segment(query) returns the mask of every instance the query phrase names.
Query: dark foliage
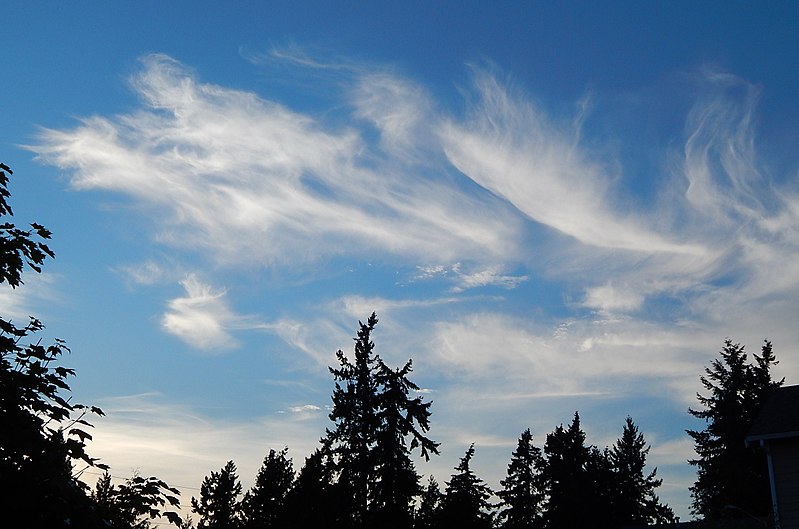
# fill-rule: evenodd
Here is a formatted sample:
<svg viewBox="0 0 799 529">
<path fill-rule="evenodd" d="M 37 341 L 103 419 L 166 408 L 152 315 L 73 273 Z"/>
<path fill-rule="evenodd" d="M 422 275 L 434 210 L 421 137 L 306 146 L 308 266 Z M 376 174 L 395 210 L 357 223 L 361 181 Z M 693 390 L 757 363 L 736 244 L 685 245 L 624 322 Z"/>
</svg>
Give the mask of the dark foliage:
<svg viewBox="0 0 799 529">
<path fill-rule="evenodd" d="M 439 527 L 440 513 L 443 496 L 441 492 L 438 483 L 432 475 L 428 478 L 428 483 L 422 490 L 418 508 L 416 512 L 414 528 L 418 529 L 431 529 Z"/>
<path fill-rule="evenodd" d="M 176 491 L 155 478 L 134 478 L 118 489 L 106 487 L 102 506 L 98 504 L 78 475 L 88 467 L 109 468 L 87 454 L 86 442 L 90 440 L 88 415 L 104 415 L 99 408 L 72 402 L 67 380 L 75 374 L 72 369 L 58 365 L 61 356 L 70 351 L 63 341 L 55 340 L 47 346 L 33 336 L 45 328 L 39 320 L 32 317 L 26 325 L 20 326 L 0 316 L 0 449 L 0 512 L 21 514 L 16 527 L 44 528 L 71 527 L 109 527 L 112 522 L 133 513 L 128 521 L 142 516 L 155 517 L 163 516 L 173 521 L 177 519 L 177 513 L 160 511 L 167 504 L 177 507 Z M 0 226 L 0 282 L 15 288 L 21 284 L 25 267 L 40 273 L 46 258 L 55 256 L 44 241 L 50 238 L 51 232 L 35 222 L 30 230 L 20 229 L 6 220 Z M 0 162 L 0 218 L 13 216 L 9 202 L 8 177 L 12 170 Z M 76 474 L 75 466 L 83 467 Z"/>
<path fill-rule="evenodd" d="M 328 429 L 323 443 L 324 449 L 331 456 L 336 472 L 335 488 L 340 500 L 335 517 L 345 526 L 356 528 L 378 526 L 389 528 L 410 528 L 413 522 L 413 501 L 420 491 L 419 479 L 410 456 L 416 448 L 425 459 L 438 452 L 438 444 L 423 435 L 429 430 L 430 404 L 419 397 L 411 397 L 410 392 L 420 389 L 407 378 L 412 371 L 412 362 L 408 361 L 401 369 L 390 369 L 376 353 L 370 336 L 378 321 L 374 312 L 365 323 L 358 322 L 360 327 L 355 343 L 354 362 L 341 351 L 336 352 L 340 367 L 329 369 L 335 381 L 330 418 L 335 424 L 334 429 Z"/>
<path fill-rule="evenodd" d="M 657 468 L 648 474 L 645 473 L 646 457 L 650 449 L 631 417 L 627 417 L 622 435 L 608 452 L 608 458 L 613 474 L 613 497 L 612 501 L 613 519 L 616 526 L 640 525 L 670 523 L 674 521 L 674 514 L 669 507 L 661 503 L 655 491 L 663 481 L 656 478 Z"/>
<path fill-rule="evenodd" d="M 473 443 L 461 459 L 459 465 L 455 467 L 456 473 L 452 475 L 447 485 L 441 505 L 439 527 L 456 527 L 466 529 L 484 529 L 491 528 L 493 524 L 493 506 L 489 501 L 493 491 L 470 469 L 470 464 L 475 452 Z"/>
<path fill-rule="evenodd" d="M 238 498 L 242 490 L 234 461 L 228 461 L 224 467 L 218 472 L 213 472 L 202 481 L 199 501 L 192 496 L 191 503 L 193 512 L 199 515 L 198 529 L 235 529 L 241 527 L 241 519 Z"/>
<path fill-rule="evenodd" d="M 547 512 L 547 527 L 551 529 L 564 529 L 589 526 L 593 523 L 585 507 L 586 500 L 593 504 L 593 499 L 585 496 L 594 494 L 587 471 L 589 458 L 591 454 L 590 449 L 585 444 L 585 433 L 581 430 L 579 415 L 575 413 L 573 421 L 566 430 L 561 424 L 547 436 L 544 448 L 546 459 L 542 474 L 545 480 L 548 493 Z"/>
<path fill-rule="evenodd" d="M 719 357 L 713 360 L 700 380 L 709 395 L 696 394 L 702 409 L 689 409 L 690 414 L 706 422 L 705 429 L 686 431 L 694 441 L 697 458 L 689 461 L 697 468 L 697 480 L 691 488 L 693 513 L 707 519 L 746 515 L 768 516 L 770 512 L 770 493 L 766 457 L 758 446 L 745 446 L 745 438 L 756 415 L 769 392 L 783 383 L 771 379 L 771 367 L 777 363 L 770 341 L 765 341 L 760 355 L 755 354 L 753 363 L 748 362 L 744 347 L 727 339 Z"/>
<path fill-rule="evenodd" d="M 499 483 L 504 487 L 496 493 L 502 501 L 498 518 L 500 522 L 499 526 L 504 529 L 536 529 L 544 527 L 544 506 L 546 498 L 545 484 L 540 473 L 544 463 L 541 449 L 533 445 L 533 436 L 528 428 L 522 433 L 507 469 L 507 477 Z"/>
<path fill-rule="evenodd" d="M 241 526 L 246 529 L 272 529 L 288 527 L 292 526 L 286 509 L 287 505 L 287 498 L 295 478 L 292 461 L 287 457 L 288 448 L 279 451 L 271 450 L 265 459 L 262 466 L 257 475 L 255 484 L 245 495 L 240 509 L 243 521 Z"/>
<path fill-rule="evenodd" d="M 170 487 L 164 482 L 154 477 L 144 478 L 140 476 L 133 476 L 120 485 L 115 487 L 112 483 L 110 474 L 106 472 L 97 482 L 92 496 L 95 506 L 103 527 L 127 529 L 150 529 L 154 526 L 149 521 L 157 518 L 164 517 L 174 524 L 180 526 L 181 522 L 179 515 L 174 511 L 161 512 L 167 505 L 177 508 L 179 504 L 177 489 Z"/>
</svg>

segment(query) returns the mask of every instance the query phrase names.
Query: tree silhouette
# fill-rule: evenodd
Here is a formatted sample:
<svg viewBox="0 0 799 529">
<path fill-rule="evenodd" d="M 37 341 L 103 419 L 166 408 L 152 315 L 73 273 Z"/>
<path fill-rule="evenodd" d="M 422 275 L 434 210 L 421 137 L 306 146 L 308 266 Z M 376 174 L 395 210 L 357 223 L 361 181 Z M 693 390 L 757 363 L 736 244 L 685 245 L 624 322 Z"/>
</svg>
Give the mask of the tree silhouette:
<svg viewBox="0 0 799 529">
<path fill-rule="evenodd" d="M 179 506 L 177 489 L 172 488 L 162 481 L 154 477 L 146 478 L 135 475 L 116 487 L 112 483 L 110 474 L 106 472 L 97 482 L 91 497 L 95 506 L 95 511 L 101 522 L 101 527 L 127 529 L 152 529 L 151 520 L 161 516 L 161 509 L 168 504 L 174 507 Z M 165 516 L 171 522 L 177 525 L 181 523 L 179 515 L 175 512 L 169 512 Z"/>
<path fill-rule="evenodd" d="M 506 479 L 499 481 L 503 488 L 496 493 L 502 501 L 498 517 L 500 522 L 499 526 L 504 529 L 534 529 L 542 528 L 544 523 L 543 510 L 546 497 L 545 485 L 540 474 L 544 462 L 541 449 L 533 445 L 533 437 L 529 429 L 526 429 L 519 438 L 516 450 L 512 454 L 511 460 L 508 466 Z"/>
<path fill-rule="evenodd" d="M 288 449 L 284 448 L 278 452 L 270 450 L 257 474 L 255 484 L 245 495 L 241 503 L 241 509 L 244 529 L 271 529 L 290 526 L 286 518 L 286 507 L 287 497 L 295 479 L 292 462 L 287 456 Z"/>
<path fill-rule="evenodd" d="M 98 514 L 98 507 L 89 495 L 87 486 L 79 479 L 80 472 L 92 466 L 108 471 L 108 467 L 86 453 L 86 441 L 90 440 L 88 415 L 104 415 L 99 408 L 72 402 L 68 378 L 74 376 L 74 370 L 58 365 L 61 356 L 70 351 L 65 343 L 57 338 L 51 345 L 43 345 L 41 339 L 34 339 L 34 335 L 45 328 L 40 321 L 32 317 L 25 326 L 20 326 L 0 316 L 0 512 L 20 514 L 16 527 L 25 528 L 89 527 L 108 526 Z M 18 229 L 13 223 L 6 221 L 0 224 L 0 282 L 15 288 L 22 284 L 22 275 L 26 267 L 38 273 L 48 257 L 53 258 L 54 254 L 45 241 L 50 239 L 51 232 L 39 224 L 33 223 L 30 230 Z M 177 519 L 177 513 L 160 511 L 167 504 L 177 506 L 176 491 L 155 478 L 141 478 L 143 482 L 132 483 L 127 490 L 133 506 L 147 506 L 147 516 L 164 516 L 171 521 Z M 7 165 L 0 163 L 0 217 L 14 216 L 9 203 L 8 177 L 12 172 Z"/>
<path fill-rule="evenodd" d="M 233 461 L 228 461 L 224 467 L 218 472 L 212 471 L 210 475 L 204 478 L 201 488 L 199 501 L 192 496 L 191 500 L 192 510 L 200 516 L 198 523 L 198 529 L 235 529 L 240 527 L 241 523 L 239 512 L 238 497 L 241 493 L 242 488 L 239 482 L 236 467 Z"/>
<path fill-rule="evenodd" d="M 777 362 L 770 342 L 765 341 L 759 356 L 755 354 L 755 363 L 748 363 L 744 347 L 727 339 L 720 353 L 720 357 L 713 360 L 700 380 L 708 395 L 697 394 L 697 398 L 703 409 L 689 409 L 689 414 L 707 422 L 704 430 L 687 430 L 693 440 L 698 458 L 690 460 L 690 464 L 697 467 L 697 480 L 690 489 L 693 497 L 691 508 L 693 513 L 709 519 L 731 516 L 746 516 L 746 512 L 756 516 L 767 516 L 770 512 L 770 493 L 766 457 L 757 446 L 745 446 L 744 439 L 761 405 L 771 389 L 780 386 L 782 381 L 772 381 L 770 370 Z"/>
<path fill-rule="evenodd" d="M 452 475 L 447 485 L 441 506 L 440 521 L 440 527 L 456 527 L 464 529 L 487 529 L 493 526 L 492 506 L 488 500 L 492 494 L 491 489 L 470 469 L 470 463 L 475 452 L 473 443 L 461 459 L 459 465 L 454 468 L 458 472 Z"/>
<path fill-rule="evenodd" d="M 431 475 L 426 486 L 422 490 L 420 497 L 419 506 L 416 512 L 414 528 L 418 529 L 433 529 L 438 526 L 443 495 L 435 478 Z"/>
<path fill-rule="evenodd" d="M 340 489 L 335 482 L 335 470 L 334 465 L 328 452 L 324 448 L 316 450 L 307 458 L 287 496 L 287 511 L 293 527 L 326 527 L 331 529 L 347 527 L 341 517 L 341 510 L 337 507 L 341 504 Z"/>
<path fill-rule="evenodd" d="M 657 469 L 645 475 L 646 457 L 650 449 L 631 417 L 627 416 L 622 435 L 609 451 L 608 457 L 613 473 L 613 518 L 616 526 L 657 524 L 658 523 L 671 523 L 675 520 L 672 510 L 660 502 L 654 490 L 661 485 L 662 480 L 656 478 Z"/>
<path fill-rule="evenodd" d="M 361 322 L 355 344 L 354 361 L 350 361 L 341 350 L 337 352 L 339 367 L 329 369 L 335 381 L 330 418 L 335 424 L 334 429 L 326 429 L 325 449 L 332 456 L 337 474 L 336 489 L 340 499 L 339 508 L 340 516 L 350 527 L 359 528 L 376 524 L 386 527 L 410 527 L 413 517 L 413 497 L 419 493 L 418 475 L 410 458 L 411 451 L 418 448 L 423 457 L 438 453 L 438 444 L 423 435 L 429 430 L 430 405 L 418 397 L 410 398 L 410 392 L 420 389 L 406 376 L 413 370 L 410 360 L 401 369 L 391 370 L 374 351 L 371 335 L 378 321 L 373 312 L 365 324 Z"/>
<path fill-rule="evenodd" d="M 581 431 L 579 414 L 575 412 L 573 420 L 566 430 L 561 424 L 551 433 L 547 435 L 544 450 L 546 461 L 543 472 L 548 492 L 547 515 L 547 529 L 568 529 L 576 527 L 591 527 L 596 522 L 597 514 L 589 509 L 595 502 L 593 496 L 598 492 L 594 488 L 588 471 L 590 458 L 597 458 L 585 444 L 585 432 Z"/>
</svg>

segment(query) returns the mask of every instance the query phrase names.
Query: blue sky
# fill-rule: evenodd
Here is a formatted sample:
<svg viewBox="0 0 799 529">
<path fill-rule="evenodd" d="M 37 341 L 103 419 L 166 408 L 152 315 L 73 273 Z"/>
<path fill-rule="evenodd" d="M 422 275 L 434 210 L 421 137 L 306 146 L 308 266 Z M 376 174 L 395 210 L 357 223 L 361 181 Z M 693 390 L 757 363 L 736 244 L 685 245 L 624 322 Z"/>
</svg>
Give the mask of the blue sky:
<svg viewBox="0 0 799 529">
<path fill-rule="evenodd" d="M 433 401 L 432 436 L 443 443 L 442 455 L 418 469 L 444 482 L 471 441 L 476 443 L 475 469 L 497 487 L 520 432 L 529 426 L 538 442 L 579 409 L 590 443 L 612 445 L 630 413 L 653 447 L 648 460 L 665 480 L 660 495 L 687 519 L 693 449 L 683 429 L 702 427 L 686 413 L 700 387 L 697 378 L 728 337 L 757 352 L 764 337 L 772 340 L 788 384 L 799 380 L 797 315 L 799 310 L 798 74 L 797 3 L 697 2 L 434 2 L 416 4 L 339 2 L 80 2 L 3 3 L 1 159 L 15 170 L 12 189 L 17 223 L 37 221 L 52 229 L 57 259 L 15 292 L 0 291 L 4 314 L 19 318 L 34 313 L 74 349 L 66 363 L 78 370 L 72 387 L 79 400 L 103 407 L 109 416 L 97 420 L 92 452 L 112 466 L 115 475 L 155 474 L 183 488 L 185 503 L 206 474 L 234 458 L 246 486 L 269 449 L 288 445 L 298 467 L 326 428 L 335 350 L 350 351 L 357 324 L 375 310 L 381 320 L 374 337 L 380 354 L 396 366 L 413 357 L 415 379 Z"/>
</svg>

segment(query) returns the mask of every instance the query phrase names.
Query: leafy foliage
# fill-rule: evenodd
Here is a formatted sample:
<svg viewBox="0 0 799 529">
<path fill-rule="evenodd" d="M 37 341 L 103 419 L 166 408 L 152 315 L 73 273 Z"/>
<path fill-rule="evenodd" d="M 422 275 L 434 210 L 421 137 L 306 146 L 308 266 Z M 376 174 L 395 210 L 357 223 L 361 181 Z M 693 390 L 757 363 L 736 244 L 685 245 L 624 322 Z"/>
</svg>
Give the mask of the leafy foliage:
<svg viewBox="0 0 799 529">
<path fill-rule="evenodd" d="M 58 365 L 61 356 L 70 351 L 64 342 L 57 339 L 49 346 L 33 336 L 45 329 L 39 320 L 32 317 L 24 327 L 0 316 L 0 449 L 0 512 L 22 514 L 18 527 L 108 527 L 112 520 L 119 522 L 111 527 L 147 527 L 139 523 L 142 516 L 157 517 L 162 515 L 171 520 L 177 520 L 177 513 L 160 511 L 166 504 L 178 506 L 177 491 L 156 478 L 133 478 L 115 490 L 106 479 L 94 497 L 88 494 L 88 488 L 78 477 L 89 466 L 108 470 L 108 466 L 89 456 L 86 450 L 86 442 L 91 440 L 89 415 L 103 416 L 99 408 L 72 402 L 68 379 L 75 375 L 74 370 Z M 44 241 L 50 238 L 51 232 L 39 224 L 31 224 L 32 230 L 24 230 L 7 221 L 0 224 L 0 282 L 15 288 L 22 284 L 22 275 L 26 267 L 40 273 L 45 260 L 55 255 Z M 0 163 L 0 217 L 13 216 L 9 202 L 8 175 L 13 174 L 7 165 Z M 75 465 L 83 466 L 76 474 Z"/>
<path fill-rule="evenodd" d="M 67 379 L 74 375 L 74 370 L 57 365 L 60 356 L 69 351 L 63 341 L 56 340 L 50 346 L 32 338 L 45 327 L 38 319 L 31 318 L 25 326 L 18 326 L 8 319 L 0 317 L 0 451 L 0 508 L 5 512 L 24 512 L 30 527 L 44 526 L 59 527 L 71 520 L 90 520 L 92 511 L 85 485 L 73 475 L 73 464 L 105 467 L 87 454 L 85 442 L 92 436 L 85 430 L 91 426 L 85 417 L 89 414 L 103 415 L 101 409 L 71 402 L 65 395 L 71 391 Z M 26 266 L 39 273 L 46 258 L 55 256 L 41 239 L 50 239 L 50 232 L 38 224 L 32 224 L 33 230 L 20 230 L 12 222 L 4 222 L 0 227 L 0 281 L 14 288 L 22 284 L 22 273 Z M 0 164 L 0 217 L 11 216 L 12 210 L 9 204 L 8 175 L 12 171 L 4 164 Z"/>
<path fill-rule="evenodd" d="M 149 521 L 162 517 L 179 527 L 182 523 L 178 513 L 173 511 L 162 511 L 166 506 L 179 507 L 178 490 L 168 486 L 165 482 L 154 477 L 145 478 L 135 475 L 116 487 L 112 484 L 110 475 L 107 471 L 97 482 L 92 496 L 96 510 L 104 526 L 111 528 L 150 529 L 154 526 Z"/>
<path fill-rule="evenodd" d="M 767 516 L 770 511 L 770 494 L 767 465 L 764 453 L 756 446 L 746 447 L 744 441 L 751 424 L 769 392 L 783 383 L 771 379 L 771 367 L 778 364 L 770 342 L 765 340 L 760 355 L 754 354 L 755 362 L 749 363 L 743 346 L 727 339 L 719 355 L 706 369 L 700 380 L 708 395 L 696 394 L 702 409 L 688 409 L 691 415 L 707 422 L 704 430 L 687 430 L 693 440 L 698 458 L 689 461 L 697 468 L 697 480 L 691 488 L 693 513 L 709 519 L 749 513 L 756 516 Z"/>
</svg>

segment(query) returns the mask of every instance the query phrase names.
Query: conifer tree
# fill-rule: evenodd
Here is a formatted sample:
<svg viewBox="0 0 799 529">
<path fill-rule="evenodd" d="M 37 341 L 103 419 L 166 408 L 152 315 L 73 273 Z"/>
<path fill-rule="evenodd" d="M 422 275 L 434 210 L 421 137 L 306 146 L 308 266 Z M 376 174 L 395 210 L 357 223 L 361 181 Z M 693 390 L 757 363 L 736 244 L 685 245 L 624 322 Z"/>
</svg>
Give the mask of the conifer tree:
<svg viewBox="0 0 799 529">
<path fill-rule="evenodd" d="M 543 474 L 548 492 L 548 497 L 546 517 L 548 529 L 569 529 L 577 527 L 591 527 L 596 521 L 596 513 L 590 512 L 589 506 L 595 503 L 592 497 L 597 492 L 592 485 L 588 470 L 589 460 L 592 456 L 591 450 L 585 444 L 585 433 L 581 430 L 579 415 L 576 411 L 572 423 L 565 430 L 561 424 L 551 433 L 547 435 L 544 450 L 546 457 Z"/>
<path fill-rule="evenodd" d="M 212 471 L 210 475 L 205 478 L 201 486 L 199 501 L 192 496 L 191 500 L 192 510 L 199 515 L 198 529 L 236 529 L 240 527 L 241 521 L 239 511 L 238 498 L 242 490 L 238 477 L 236 467 L 233 461 L 228 461 L 224 467 L 218 472 Z"/>
<path fill-rule="evenodd" d="M 764 453 L 756 446 L 747 447 L 744 441 L 751 425 L 764 400 L 772 389 L 781 385 L 782 381 L 772 381 L 770 370 L 777 362 L 770 342 L 765 341 L 760 355 L 755 354 L 755 363 L 749 363 L 743 346 L 727 339 L 719 357 L 713 360 L 700 380 L 708 395 L 696 394 L 702 409 L 689 409 L 689 414 L 707 422 L 704 430 L 687 430 L 694 442 L 697 458 L 689 461 L 697 468 L 697 479 L 691 490 L 693 500 L 691 508 L 693 513 L 709 519 L 732 516 L 747 516 L 744 512 L 756 516 L 766 516 L 771 512 L 767 465 Z"/>
<path fill-rule="evenodd" d="M 418 447 L 423 457 L 428 460 L 431 453 L 438 454 L 438 444 L 421 434 L 429 429 L 430 402 L 424 402 L 420 396 L 410 398 L 409 393 L 420 388 L 406 377 L 413 370 L 410 359 L 401 369 L 392 370 L 379 359 L 376 376 L 378 389 L 378 403 L 377 416 L 379 425 L 374 450 L 374 458 L 377 463 L 375 470 L 375 480 L 370 499 L 370 525 L 391 529 L 411 528 L 413 521 L 413 499 L 420 493 L 419 478 L 410 456 L 412 450 Z M 410 436 L 410 446 L 405 440 Z"/>
<path fill-rule="evenodd" d="M 337 485 L 341 490 L 343 515 L 350 519 L 354 528 L 362 527 L 366 521 L 370 485 L 374 484 L 372 469 L 377 465 L 374 449 L 379 423 L 377 416 L 377 383 L 376 379 L 377 359 L 374 353 L 374 344 L 371 340 L 371 333 L 378 321 L 374 312 L 365 324 L 359 322 L 360 327 L 355 345 L 354 364 L 340 349 L 336 354 L 340 367 L 329 369 L 336 382 L 332 397 L 333 407 L 329 417 L 335 424 L 335 428 L 327 431 L 327 440 L 339 471 Z"/>
<path fill-rule="evenodd" d="M 447 484 L 441 507 L 440 520 L 441 527 L 456 527 L 462 529 L 487 529 L 492 527 L 493 523 L 492 506 L 488 500 L 492 494 L 491 489 L 470 469 L 470 464 L 475 452 L 473 443 L 461 459 L 459 465 L 454 468 L 458 472 L 452 475 L 450 480 Z"/>
<path fill-rule="evenodd" d="M 242 525 L 243 529 L 272 529 L 291 526 L 286 516 L 286 505 L 287 497 L 295 478 L 291 459 L 287 457 L 288 448 L 278 451 L 270 450 L 257 474 L 255 484 L 245 495 L 241 503 Z"/>
<path fill-rule="evenodd" d="M 416 512 L 414 529 L 433 529 L 437 527 L 439 522 L 441 505 L 443 496 L 441 492 L 438 484 L 433 475 L 430 475 L 426 486 L 422 490 L 420 497 L 419 506 Z"/>
<path fill-rule="evenodd" d="M 513 453 L 507 471 L 507 477 L 499 482 L 504 488 L 496 493 L 502 501 L 499 515 L 500 527 L 504 529 L 537 529 L 543 527 L 543 510 L 546 497 L 544 485 L 540 472 L 543 465 L 543 456 L 540 448 L 533 445 L 533 436 L 528 428 L 519 437 L 517 448 Z"/>
<path fill-rule="evenodd" d="M 335 472 L 334 465 L 328 452 L 323 448 L 314 451 L 305 461 L 287 497 L 287 509 L 294 528 L 306 527 L 310 528 L 323 527 L 331 529 L 347 527 L 348 520 L 341 519 L 341 511 L 338 507 L 342 501 L 338 487 L 335 483 Z"/>
<path fill-rule="evenodd" d="M 371 335 L 378 321 L 374 312 L 364 324 L 359 322 L 360 328 L 355 343 L 354 361 L 350 361 L 341 350 L 337 352 L 339 368 L 329 368 L 336 382 L 332 397 L 333 407 L 329 416 L 336 426 L 327 430 L 323 443 L 335 466 L 337 477 L 335 487 L 339 500 L 339 516 L 355 529 L 376 524 L 388 527 L 411 527 L 413 506 L 412 500 L 419 492 L 418 475 L 410 458 L 411 451 L 418 448 L 423 457 L 438 453 L 438 444 L 423 435 L 429 430 L 430 403 L 424 403 L 421 397 L 410 398 L 410 392 L 420 389 L 407 378 L 412 369 L 410 360 L 401 369 L 389 369 L 374 351 Z"/>
<path fill-rule="evenodd" d="M 621 436 L 610 450 L 608 456 L 613 473 L 613 520 L 619 526 L 670 523 L 674 521 L 673 512 L 667 505 L 661 504 L 655 490 L 663 481 L 656 478 L 657 469 L 653 469 L 649 474 L 645 474 L 646 457 L 650 449 L 632 418 L 628 416 Z"/>
</svg>

